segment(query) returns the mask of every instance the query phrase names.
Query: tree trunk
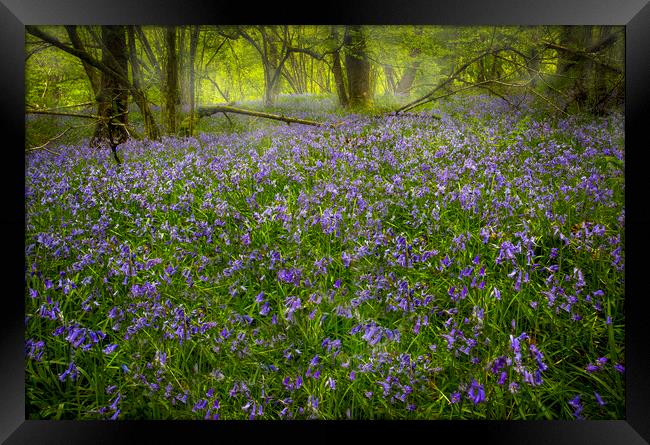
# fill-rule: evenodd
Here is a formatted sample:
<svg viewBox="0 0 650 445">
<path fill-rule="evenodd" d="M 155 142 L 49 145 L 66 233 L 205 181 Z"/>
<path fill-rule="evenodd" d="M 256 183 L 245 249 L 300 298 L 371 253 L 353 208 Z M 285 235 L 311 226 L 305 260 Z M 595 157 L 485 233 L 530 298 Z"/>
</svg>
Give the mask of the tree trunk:
<svg viewBox="0 0 650 445">
<path fill-rule="evenodd" d="M 332 73 L 334 77 L 336 91 L 341 107 L 346 108 L 349 106 L 349 101 L 346 89 L 346 84 L 340 58 L 340 54 L 338 48 L 332 52 Z M 332 26 L 331 33 L 331 37 L 338 46 L 338 31 Z"/>
<path fill-rule="evenodd" d="M 280 64 L 278 50 L 276 41 L 272 33 L 267 34 L 261 27 L 262 43 L 266 49 L 266 57 L 263 61 L 265 78 L 265 93 L 264 100 L 265 106 L 270 107 L 274 105 L 277 98 L 279 88 L 279 70 L 281 69 Z"/>
<path fill-rule="evenodd" d="M 416 61 L 411 63 L 405 70 L 399 82 L 396 87 L 396 95 L 408 95 L 411 88 L 414 82 L 417 72 L 420 63 Z"/>
<path fill-rule="evenodd" d="M 396 94 L 400 95 L 404 95 L 408 96 L 411 88 L 414 82 L 420 63 L 420 61 L 416 60 L 412 60 L 419 56 L 421 52 L 420 48 L 412 48 L 409 54 L 411 62 L 406 68 L 401 77 L 396 87 Z M 417 36 L 422 34 L 422 28 L 418 28 L 416 31 Z"/>
<path fill-rule="evenodd" d="M 395 73 L 393 68 L 391 65 L 383 64 L 384 75 L 386 80 L 386 90 L 392 94 L 396 94 L 396 90 Z"/>
<path fill-rule="evenodd" d="M 613 35 L 611 27 L 587 26 L 568 26 L 563 28 L 560 35 L 559 44 L 546 44 L 550 48 L 555 49 L 558 53 L 557 74 L 562 76 L 555 85 L 567 91 L 570 100 L 565 108 L 575 105 L 578 111 L 588 111 L 600 114 L 604 113 L 610 95 L 615 92 L 622 83 L 623 77 L 623 57 L 612 56 L 611 52 L 616 45 L 619 35 Z"/>
<path fill-rule="evenodd" d="M 195 87 L 195 60 L 199 34 L 199 26 L 194 26 L 191 32 L 190 39 L 189 69 L 189 74 L 190 80 L 189 84 L 190 104 L 189 136 L 193 136 L 194 132 L 194 123 L 195 101 L 196 94 Z"/>
<path fill-rule="evenodd" d="M 112 148 L 128 139 L 127 127 L 128 121 L 128 90 L 118 78 L 102 71 L 100 85 L 100 93 L 96 98 L 98 107 L 97 114 L 100 118 L 97 123 L 90 145 L 97 146 L 107 142 Z M 101 30 L 102 50 L 102 62 L 125 77 L 127 76 L 128 63 L 126 49 L 126 38 L 124 26 L 102 26 Z"/>
<path fill-rule="evenodd" d="M 186 38 L 186 27 L 182 26 L 177 28 L 178 35 L 177 42 L 178 57 L 177 55 L 178 64 L 179 90 L 180 107 L 181 111 L 185 110 L 189 104 L 189 86 L 187 81 L 189 77 L 189 65 Z"/>
<path fill-rule="evenodd" d="M 145 95 L 142 91 L 142 75 L 136 51 L 134 26 L 127 26 L 131 67 L 133 87 L 138 91 L 138 93 L 132 92 L 133 98 L 142 112 L 143 116 L 146 137 L 152 140 L 157 140 L 160 136 L 160 132 L 154 118 Z"/>
<path fill-rule="evenodd" d="M 353 108 L 363 108 L 368 106 L 371 102 L 370 93 L 370 64 L 366 52 L 366 40 L 363 28 L 358 25 L 346 27 L 344 40 L 345 52 L 345 63 L 347 74 L 349 94 L 349 105 Z"/>
<path fill-rule="evenodd" d="M 601 115 L 605 114 L 607 110 L 610 106 L 622 103 L 624 96 L 624 78 L 623 74 L 616 74 L 599 66 L 595 66 L 592 103 L 591 108 L 594 113 Z M 622 66 L 624 66 L 624 44 L 618 43 L 619 38 L 612 26 L 598 26 L 593 36 L 592 52 L 596 48 L 602 57 L 606 60 L 618 62 Z"/>
<path fill-rule="evenodd" d="M 82 60 L 81 62 L 84 69 L 88 77 L 94 96 L 96 96 L 100 93 L 101 85 L 101 80 L 100 75 L 95 68 L 91 66 L 86 62 Z M 76 25 L 71 26 L 64 26 L 67 32 L 71 42 L 74 48 L 80 51 L 87 52 L 78 34 Z"/>
<path fill-rule="evenodd" d="M 177 111 L 176 106 L 179 102 L 178 81 L 178 61 L 176 51 L 176 27 L 172 26 L 168 26 L 165 31 L 166 52 L 165 83 L 165 89 L 164 112 L 166 120 L 167 133 L 171 135 L 176 134 L 176 115 Z"/>
<path fill-rule="evenodd" d="M 528 71 L 527 75 L 530 80 L 530 84 L 531 88 L 535 88 L 537 85 L 539 76 L 538 73 L 540 70 L 540 53 L 537 47 L 533 46 L 530 50 L 528 54 L 529 58 L 526 64 Z"/>
</svg>

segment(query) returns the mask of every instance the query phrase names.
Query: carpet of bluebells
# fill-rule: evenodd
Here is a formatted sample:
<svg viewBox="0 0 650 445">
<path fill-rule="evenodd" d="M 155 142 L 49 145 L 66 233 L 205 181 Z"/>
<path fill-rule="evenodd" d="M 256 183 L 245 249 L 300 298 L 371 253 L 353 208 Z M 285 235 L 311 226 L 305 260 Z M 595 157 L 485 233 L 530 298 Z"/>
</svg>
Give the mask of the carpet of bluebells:
<svg viewBox="0 0 650 445">
<path fill-rule="evenodd" d="M 624 178 L 623 115 L 551 117 L 526 107 L 514 112 L 502 101 L 476 96 L 407 115 L 320 115 L 321 120 L 343 122 L 334 128 L 273 124 L 251 131 L 125 143 L 118 148 L 124 164 L 116 166 L 109 151 L 80 145 L 59 147 L 60 154 L 37 151 L 26 158 L 25 321 L 26 410 L 30 419 L 615 419 L 624 418 Z"/>
</svg>

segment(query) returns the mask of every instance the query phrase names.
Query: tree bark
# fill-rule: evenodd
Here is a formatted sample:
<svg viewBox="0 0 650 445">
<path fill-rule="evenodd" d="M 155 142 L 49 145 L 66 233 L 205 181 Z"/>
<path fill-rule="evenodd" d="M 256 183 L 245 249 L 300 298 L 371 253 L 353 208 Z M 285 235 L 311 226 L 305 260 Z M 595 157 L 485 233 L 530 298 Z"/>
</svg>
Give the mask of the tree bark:
<svg viewBox="0 0 650 445">
<path fill-rule="evenodd" d="M 94 96 L 98 95 L 100 91 L 100 75 L 95 68 L 90 65 L 85 61 L 81 60 L 82 65 L 88 77 Z M 65 26 L 67 33 L 74 48 L 80 51 L 87 52 L 78 34 L 76 25 L 71 26 Z"/>
<path fill-rule="evenodd" d="M 345 84 L 346 84 L 340 58 L 340 51 L 337 49 L 332 52 L 332 73 L 334 77 L 335 86 L 340 105 L 346 109 L 349 105 L 349 101 Z M 332 27 L 331 36 L 338 45 L 338 33 L 336 28 Z"/>
<path fill-rule="evenodd" d="M 168 134 L 172 135 L 176 133 L 176 106 L 179 102 L 178 81 L 178 63 L 176 51 L 176 26 L 168 26 L 165 30 L 166 58 L 165 76 L 164 113 L 166 121 L 166 129 Z"/>
<path fill-rule="evenodd" d="M 118 77 L 102 71 L 100 86 L 100 92 L 97 98 L 97 114 L 99 118 L 90 144 L 97 147 L 103 143 L 109 143 L 113 149 L 117 145 L 127 140 L 128 136 L 127 126 L 128 122 L 128 91 Z M 128 66 L 126 50 L 126 39 L 124 26 L 102 26 L 101 38 L 103 46 L 102 53 L 102 62 L 126 78 Z"/>
<path fill-rule="evenodd" d="M 194 124 L 195 102 L 196 95 L 195 82 L 195 60 L 199 34 L 199 26 L 194 26 L 191 31 L 190 40 L 189 63 L 189 74 L 190 80 L 189 84 L 190 104 L 189 136 L 193 136 L 194 132 Z"/>
<path fill-rule="evenodd" d="M 366 52 L 366 40 L 364 31 L 362 27 L 358 25 L 346 27 L 344 40 L 345 52 L 345 63 L 347 74 L 349 94 L 349 105 L 353 108 L 361 108 L 366 107 L 371 103 L 370 92 L 370 64 Z"/>
<path fill-rule="evenodd" d="M 179 90 L 180 108 L 183 112 L 189 104 L 189 87 L 187 80 L 189 77 L 189 66 L 186 36 L 186 26 L 179 26 L 177 29 L 177 50 L 178 54 L 177 58 L 178 64 L 178 73 L 179 81 L 178 86 Z"/>
<path fill-rule="evenodd" d="M 406 68 L 396 87 L 396 94 L 401 95 L 408 95 L 411 88 L 414 82 L 420 63 L 417 59 L 421 52 L 420 47 L 415 47 L 410 49 L 409 55 L 411 62 Z M 415 31 L 415 35 L 420 36 L 423 34 L 423 27 L 416 27 Z"/>
<path fill-rule="evenodd" d="M 413 85 L 417 72 L 420 63 L 418 61 L 414 61 L 406 68 L 396 87 L 395 91 L 397 95 L 408 95 L 409 91 Z"/>
<path fill-rule="evenodd" d="M 279 85 L 279 74 L 282 68 L 283 63 L 286 58 L 280 62 L 281 53 L 279 54 L 275 37 L 272 33 L 267 34 L 263 27 L 260 27 L 260 32 L 262 36 L 262 44 L 264 45 L 266 57 L 264 61 L 265 83 L 265 105 L 269 107 L 274 105 L 278 95 Z M 282 45 L 286 45 L 285 41 Z"/>
<path fill-rule="evenodd" d="M 550 42 L 543 42 L 546 47 L 557 51 L 558 55 L 557 69 L 556 73 L 562 76 L 556 81 L 556 87 L 567 91 L 570 100 L 565 106 L 565 110 L 574 106 L 580 111 L 588 111 L 599 114 L 604 114 L 609 96 L 623 89 L 619 87 L 623 79 L 623 57 L 615 57 L 612 64 L 612 55 L 610 51 L 618 39 L 617 35 L 612 36 L 610 27 L 590 26 L 567 26 L 562 28 L 558 43 Z"/>
<path fill-rule="evenodd" d="M 143 31 L 141 26 L 134 26 L 134 30 L 137 34 L 139 38 L 145 53 L 149 61 L 150 66 L 152 67 L 156 74 L 158 79 L 163 79 L 163 74 L 157 59 L 146 36 Z"/>
<path fill-rule="evenodd" d="M 386 85 L 387 89 L 391 94 L 395 94 L 396 92 L 395 69 L 390 65 L 384 64 L 382 67 L 384 72 L 384 76 L 386 80 Z"/>
<path fill-rule="evenodd" d="M 145 131 L 145 135 L 152 140 L 157 140 L 160 136 L 160 132 L 154 118 L 145 95 L 142 91 L 142 75 L 136 51 L 134 26 L 128 26 L 127 28 L 131 67 L 133 86 L 142 94 L 133 94 L 133 98 L 142 112 L 143 116 Z"/>
</svg>

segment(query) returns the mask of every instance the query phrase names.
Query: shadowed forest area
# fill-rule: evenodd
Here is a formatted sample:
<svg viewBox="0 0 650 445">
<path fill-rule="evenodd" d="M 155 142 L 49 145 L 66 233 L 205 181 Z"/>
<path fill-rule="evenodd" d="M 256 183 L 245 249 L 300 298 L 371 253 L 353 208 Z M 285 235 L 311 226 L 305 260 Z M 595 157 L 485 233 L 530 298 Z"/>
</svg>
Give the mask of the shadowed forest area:
<svg viewBox="0 0 650 445">
<path fill-rule="evenodd" d="M 623 419 L 625 411 L 625 330 L 624 27 L 611 26 L 193 26 L 26 26 L 25 253 L 25 351 L 27 419 Z"/>
</svg>

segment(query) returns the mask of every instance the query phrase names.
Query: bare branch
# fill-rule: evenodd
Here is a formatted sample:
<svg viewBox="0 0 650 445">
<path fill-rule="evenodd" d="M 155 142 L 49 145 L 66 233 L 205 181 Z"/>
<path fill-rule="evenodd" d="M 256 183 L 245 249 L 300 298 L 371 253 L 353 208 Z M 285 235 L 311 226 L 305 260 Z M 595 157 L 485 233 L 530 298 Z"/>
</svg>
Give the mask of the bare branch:
<svg viewBox="0 0 650 445">
<path fill-rule="evenodd" d="M 78 128 L 84 127 L 93 124 L 87 124 L 85 125 L 72 126 L 67 128 L 61 133 L 55 136 L 47 141 L 43 144 L 39 146 L 29 148 L 24 151 L 28 152 L 40 150 L 44 150 L 48 152 L 56 155 L 61 154 L 50 150 L 45 147 L 52 142 L 62 137 L 69 131 L 73 129 Z"/>
<path fill-rule="evenodd" d="M 590 60 L 604 68 L 619 74 L 623 73 L 622 69 L 601 61 L 596 58 L 592 52 L 573 49 L 550 42 L 543 42 L 546 47 L 550 49 L 553 49 L 561 53 L 570 54 L 576 57 Z"/>
<path fill-rule="evenodd" d="M 483 52 L 477 56 L 471 59 L 452 72 L 445 80 L 440 83 L 431 91 L 425 95 L 399 108 L 396 112 L 397 113 L 409 110 L 415 107 L 431 101 L 436 92 L 448 85 L 467 69 L 469 66 L 487 56 L 491 55 L 495 55 L 501 52 L 512 50 L 507 46 L 506 48 L 491 49 Z"/>
</svg>

